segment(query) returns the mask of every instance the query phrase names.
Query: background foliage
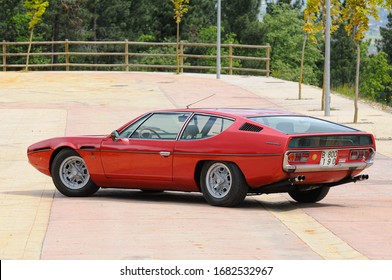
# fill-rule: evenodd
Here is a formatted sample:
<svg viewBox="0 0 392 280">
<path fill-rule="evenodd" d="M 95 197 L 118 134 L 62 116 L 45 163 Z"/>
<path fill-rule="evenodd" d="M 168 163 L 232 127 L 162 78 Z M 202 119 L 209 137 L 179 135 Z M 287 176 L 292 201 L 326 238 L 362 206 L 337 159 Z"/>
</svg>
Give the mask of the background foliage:
<svg viewBox="0 0 392 280">
<path fill-rule="evenodd" d="M 40 22 L 35 26 L 34 41 L 62 41 L 66 39 L 73 41 L 114 41 L 125 41 L 176 42 L 176 23 L 173 17 L 173 3 L 169 0 L 49 0 L 49 4 Z M 271 67 L 273 76 L 284 79 L 298 81 L 302 45 L 304 36 L 304 1 L 276 0 L 223 0 L 222 5 L 222 41 L 244 44 L 271 44 Z M 378 54 L 367 54 L 368 42 L 363 38 L 359 40 L 361 45 L 361 64 L 360 97 L 379 101 L 391 106 L 392 84 L 391 80 L 392 48 L 392 16 L 388 16 L 388 25 L 380 30 L 381 37 L 377 42 Z M 332 34 L 331 55 L 331 87 L 336 90 L 352 88 L 355 83 L 355 74 L 356 50 L 353 37 L 347 34 L 348 20 L 343 20 L 338 23 L 336 31 Z M 181 23 L 181 41 L 207 43 L 216 41 L 216 8 L 217 0 L 190 0 L 187 13 L 183 17 Z M 26 13 L 25 0 L 0 0 L 0 41 L 29 41 L 29 19 Z M 307 40 L 304 70 L 304 83 L 322 86 L 324 47 L 323 43 L 322 34 L 315 34 L 317 41 Z M 189 53 L 214 55 L 215 50 L 209 49 L 194 48 L 185 50 Z M 165 64 L 173 58 L 149 58 L 148 63 Z M 312 18 L 313 24 L 318 24 L 322 19 L 322 11 L 319 17 Z M 26 52 L 19 47 L 16 47 L 9 52 Z M 175 54 L 175 48 L 161 51 Z M 54 44 L 53 49 L 44 51 L 62 51 Z M 341 0 L 342 7 L 345 7 L 347 1 Z M 158 51 L 147 48 L 139 51 Z M 236 65 L 247 62 L 235 61 Z M 80 51 L 88 47 L 80 46 Z M 245 55 L 243 52 L 235 55 Z M 264 7 L 263 13 L 259 10 Z"/>
</svg>

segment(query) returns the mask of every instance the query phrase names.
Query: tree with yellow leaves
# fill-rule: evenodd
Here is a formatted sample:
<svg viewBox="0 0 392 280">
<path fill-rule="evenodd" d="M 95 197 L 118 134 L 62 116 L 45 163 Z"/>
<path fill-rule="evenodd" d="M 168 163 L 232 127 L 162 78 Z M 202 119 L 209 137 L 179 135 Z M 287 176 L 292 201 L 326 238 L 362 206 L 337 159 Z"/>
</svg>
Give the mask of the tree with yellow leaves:
<svg viewBox="0 0 392 280">
<path fill-rule="evenodd" d="M 177 69 L 177 73 L 179 73 L 179 48 L 180 28 L 180 24 L 183 17 L 187 12 L 188 11 L 188 7 L 190 0 L 171 0 L 171 1 L 174 6 L 174 18 L 176 22 L 177 28 L 177 38 L 176 43 L 177 41 L 176 50 L 176 57 Z"/>
<path fill-rule="evenodd" d="M 302 71 L 304 62 L 305 54 L 305 48 L 308 34 L 313 43 L 317 44 L 316 35 L 322 33 L 325 41 L 326 25 L 326 21 L 325 17 L 326 13 L 326 0 L 308 0 L 304 12 L 304 18 L 305 22 L 304 29 L 304 40 L 302 52 L 301 66 L 300 70 L 299 87 L 299 99 L 301 99 L 302 92 Z M 338 29 L 338 24 L 340 21 L 340 10 L 341 4 L 339 0 L 331 0 L 331 12 L 332 24 L 330 30 L 331 34 Z M 325 91 L 323 85 L 322 97 L 321 110 L 324 110 L 324 99 Z M 324 66 L 324 76 L 323 83 L 325 86 L 325 63 Z"/>
<path fill-rule="evenodd" d="M 46 10 L 46 9 L 49 5 L 49 2 L 44 0 L 26 0 L 24 4 L 25 8 L 27 9 L 27 13 L 26 14 L 30 19 L 28 29 L 29 27 L 30 32 L 30 36 L 28 49 L 26 61 L 26 66 L 25 70 L 28 71 L 29 57 L 29 56 L 31 49 L 33 37 L 34 27 L 38 24 Z"/>
<path fill-rule="evenodd" d="M 359 86 L 360 61 L 361 53 L 360 44 L 369 28 L 370 16 L 377 20 L 379 19 L 379 11 L 380 7 L 384 7 L 389 8 L 392 6 L 392 0 L 346 0 L 345 4 L 342 9 L 342 19 L 347 22 L 345 28 L 349 36 L 351 35 L 355 43 L 357 51 L 356 74 L 355 89 L 354 106 L 355 110 L 354 115 L 354 123 L 358 123 L 358 108 Z"/>
</svg>

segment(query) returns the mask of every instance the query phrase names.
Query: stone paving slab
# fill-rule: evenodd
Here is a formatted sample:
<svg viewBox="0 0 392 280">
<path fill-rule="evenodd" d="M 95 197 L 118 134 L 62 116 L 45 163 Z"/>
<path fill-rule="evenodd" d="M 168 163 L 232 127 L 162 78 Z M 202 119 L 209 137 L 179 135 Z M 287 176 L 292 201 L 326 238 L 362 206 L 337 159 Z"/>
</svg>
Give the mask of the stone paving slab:
<svg viewBox="0 0 392 280">
<path fill-rule="evenodd" d="M 388 170 L 392 162 L 391 142 L 392 138 L 391 114 L 376 109 L 365 103 L 360 104 L 360 123 L 352 125 L 353 101 L 333 94 L 331 117 L 324 117 L 320 108 L 321 89 L 304 85 L 303 100 L 297 100 L 297 84 L 270 78 L 259 77 L 223 76 L 221 80 L 216 80 L 214 75 L 155 73 L 95 72 L 1 72 L 0 77 L 0 127 L 3 136 L 0 140 L 0 259 L 300 259 L 392 259 L 391 229 L 392 185 Z M 69 199 L 56 192 L 50 178 L 39 173 L 28 165 L 25 153 L 28 145 L 42 139 L 64 135 L 91 134 L 106 134 L 144 112 L 155 109 L 181 108 L 207 97 L 193 107 L 254 107 L 283 108 L 348 124 L 375 133 L 379 154 L 374 167 L 369 170 L 371 181 L 334 188 L 322 203 L 305 207 L 290 201 L 286 195 L 248 197 L 242 207 L 230 209 L 210 207 L 199 194 L 165 192 L 161 194 L 147 195 L 137 191 L 101 190 L 94 197 Z M 321 240 L 316 247 L 313 240 Z M 291 223 L 296 219 L 302 222 Z"/>
</svg>

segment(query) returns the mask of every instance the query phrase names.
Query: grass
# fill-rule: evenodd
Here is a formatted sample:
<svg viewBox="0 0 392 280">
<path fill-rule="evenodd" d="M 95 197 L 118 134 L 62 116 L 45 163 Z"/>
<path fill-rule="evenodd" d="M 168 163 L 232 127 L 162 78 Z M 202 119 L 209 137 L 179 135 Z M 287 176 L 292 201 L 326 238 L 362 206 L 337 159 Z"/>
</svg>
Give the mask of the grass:
<svg viewBox="0 0 392 280">
<path fill-rule="evenodd" d="M 351 98 L 354 98 L 354 86 L 349 85 L 345 84 L 346 85 L 340 85 L 336 87 L 333 87 L 333 91 L 335 92 Z"/>
</svg>

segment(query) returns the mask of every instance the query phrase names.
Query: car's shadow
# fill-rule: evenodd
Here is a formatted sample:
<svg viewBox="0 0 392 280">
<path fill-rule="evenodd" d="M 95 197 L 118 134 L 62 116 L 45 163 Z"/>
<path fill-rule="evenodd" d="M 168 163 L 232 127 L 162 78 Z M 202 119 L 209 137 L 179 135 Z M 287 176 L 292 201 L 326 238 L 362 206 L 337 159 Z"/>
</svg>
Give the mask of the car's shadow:
<svg viewBox="0 0 392 280">
<path fill-rule="evenodd" d="M 119 203 L 128 203 L 132 201 L 140 203 L 152 203 L 185 204 L 211 207 L 204 198 L 201 193 L 194 193 L 167 191 L 161 192 L 144 192 L 140 190 L 122 189 L 102 189 L 92 196 L 88 197 L 74 197 L 72 198 L 66 197 L 57 191 L 45 190 L 38 190 L 15 191 L 7 192 L 8 195 L 26 196 L 30 196 L 42 198 L 53 198 L 56 200 L 61 200 L 66 199 L 96 201 L 100 203 L 107 201 L 115 201 Z M 292 211 L 294 209 L 308 208 L 341 207 L 346 207 L 343 205 L 319 202 L 317 203 L 299 203 L 287 200 L 286 198 L 278 194 L 274 194 L 274 196 L 280 196 L 273 201 L 269 201 L 266 196 L 247 196 L 243 203 L 235 207 L 236 208 L 245 210 L 250 209 L 257 209 L 257 208 L 270 210 L 280 212 Z"/>
</svg>

